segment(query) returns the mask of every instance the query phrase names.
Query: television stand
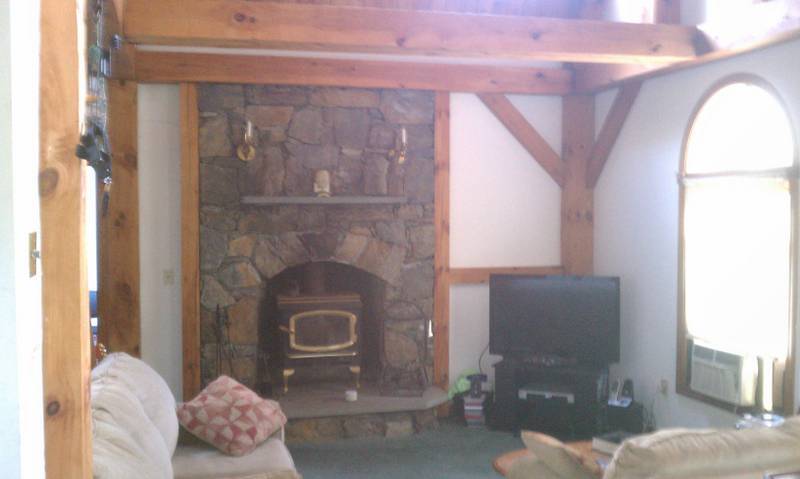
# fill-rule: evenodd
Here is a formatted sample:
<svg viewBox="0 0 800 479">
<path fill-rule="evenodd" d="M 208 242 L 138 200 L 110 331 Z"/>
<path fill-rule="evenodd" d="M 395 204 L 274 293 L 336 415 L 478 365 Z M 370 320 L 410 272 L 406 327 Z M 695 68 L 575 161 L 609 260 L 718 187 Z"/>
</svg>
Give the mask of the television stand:
<svg viewBox="0 0 800 479">
<path fill-rule="evenodd" d="M 565 440 L 572 440 L 592 437 L 599 429 L 602 398 L 605 394 L 605 384 L 607 377 L 607 366 L 590 366 L 574 364 L 564 365 L 550 365 L 520 358 L 506 358 L 495 365 L 495 393 L 490 424 L 493 428 L 517 432 L 521 429 L 537 430 Z"/>
</svg>

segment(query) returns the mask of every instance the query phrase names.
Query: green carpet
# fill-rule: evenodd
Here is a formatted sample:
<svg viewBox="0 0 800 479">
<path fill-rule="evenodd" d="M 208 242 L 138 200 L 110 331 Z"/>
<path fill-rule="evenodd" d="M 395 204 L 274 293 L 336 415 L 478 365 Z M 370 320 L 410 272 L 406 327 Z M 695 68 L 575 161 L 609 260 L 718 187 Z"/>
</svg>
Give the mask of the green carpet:
<svg viewBox="0 0 800 479">
<path fill-rule="evenodd" d="M 500 454 L 523 447 L 521 440 L 510 433 L 493 431 L 486 429 L 472 429 L 452 423 L 443 423 L 438 430 L 425 432 L 409 437 L 393 439 L 352 439 L 333 442 L 293 444 L 289 446 L 298 470 L 305 479 L 359 479 L 363 478 L 398 479 L 496 479 L 500 477 L 492 468 L 491 461 Z"/>
</svg>

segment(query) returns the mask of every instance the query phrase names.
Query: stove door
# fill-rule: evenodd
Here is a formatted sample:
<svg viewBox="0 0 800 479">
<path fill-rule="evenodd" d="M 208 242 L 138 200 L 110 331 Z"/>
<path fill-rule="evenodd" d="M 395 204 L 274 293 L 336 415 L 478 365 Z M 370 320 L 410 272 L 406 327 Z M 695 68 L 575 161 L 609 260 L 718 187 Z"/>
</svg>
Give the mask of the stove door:
<svg viewBox="0 0 800 479">
<path fill-rule="evenodd" d="M 289 319 L 289 357 L 295 352 L 310 353 L 325 353 L 344 352 L 354 347 L 358 341 L 357 328 L 357 316 L 351 312 L 339 310 L 312 310 L 292 315 Z"/>
</svg>

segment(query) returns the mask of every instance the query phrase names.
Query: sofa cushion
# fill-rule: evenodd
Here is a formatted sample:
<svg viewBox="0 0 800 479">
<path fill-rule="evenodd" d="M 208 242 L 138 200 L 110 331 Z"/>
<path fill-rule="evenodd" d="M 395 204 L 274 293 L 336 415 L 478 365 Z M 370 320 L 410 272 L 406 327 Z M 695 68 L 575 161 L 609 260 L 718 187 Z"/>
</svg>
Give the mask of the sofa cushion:
<svg viewBox="0 0 800 479">
<path fill-rule="evenodd" d="M 94 378 L 91 384 L 91 409 L 93 428 L 92 456 L 93 460 L 93 478 L 98 479 L 171 479 L 173 475 L 171 463 L 171 453 L 166 447 L 159 431 L 147 415 L 140 401 L 125 385 L 109 377 Z"/>
<path fill-rule="evenodd" d="M 180 404 L 178 408 L 178 417 L 181 424 L 194 435 L 230 455 L 239 456 L 247 454 L 276 431 L 285 425 L 286 419 L 277 402 L 261 398 L 248 388 L 227 376 L 220 376 L 206 387 L 197 397 L 188 402 Z"/>
<path fill-rule="evenodd" d="M 212 479 L 249 477 L 260 478 L 290 479 L 299 477 L 296 473 L 294 463 L 290 454 L 283 442 L 276 438 L 270 438 L 262 443 L 250 454 L 240 457 L 231 457 L 209 446 L 179 446 L 172 460 L 175 479 Z"/>
<path fill-rule="evenodd" d="M 624 442 L 617 451 L 604 477 L 610 479 L 645 477 L 653 478 L 726 477 L 753 471 L 755 477 L 761 477 L 765 471 L 796 470 L 800 465 L 800 420 L 793 418 L 780 427 L 740 430 L 701 430 L 679 429 L 664 430 L 649 435 L 636 437 Z"/>
<path fill-rule="evenodd" d="M 585 457 L 560 441 L 550 436 L 540 433 L 529 431 L 522 431 L 522 438 L 523 442 L 533 455 L 558 477 L 573 479 L 592 479 L 602 476 L 602 469 L 590 458 Z"/>
<path fill-rule="evenodd" d="M 158 430 L 167 450 L 171 456 L 174 451 L 177 443 L 179 425 L 175 409 L 175 400 L 167 384 L 159 374 L 143 361 L 124 353 L 114 353 L 109 355 L 92 370 L 92 381 L 102 379 L 124 385 L 140 402 L 147 416 Z"/>
</svg>

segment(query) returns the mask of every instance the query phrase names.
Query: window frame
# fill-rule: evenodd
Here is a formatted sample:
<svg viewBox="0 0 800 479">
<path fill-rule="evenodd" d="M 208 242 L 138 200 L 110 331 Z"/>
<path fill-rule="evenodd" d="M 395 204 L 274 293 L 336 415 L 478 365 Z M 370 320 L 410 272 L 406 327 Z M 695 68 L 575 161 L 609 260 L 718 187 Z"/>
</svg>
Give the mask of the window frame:
<svg viewBox="0 0 800 479">
<path fill-rule="evenodd" d="M 759 76 L 743 73 L 726 76 L 712 85 L 698 100 L 690 117 L 683 137 L 678 178 L 679 188 L 678 263 L 678 294 L 677 347 L 675 389 L 678 394 L 735 413 L 745 412 L 749 409 L 759 411 L 759 404 L 751 408 L 744 408 L 706 395 L 691 389 L 689 382 L 689 340 L 685 312 L 685 215 L 687 182 L 696 179 L 730 176 L 735 177 L 751 177 L 769 175 L 785 178 L 789 182 L 791 225 L 789 261 L 790 261 L 790 318 L 788 328 L 789 347 L 782 375 L 782 406 L 773 408 L 776 413 L 793 414 L 795 395 L 795 367 L 798 315 L 798 237 L 798 219 L 800 191 L 798 187 L 800 166 L 798 160 L 798 140 L 796 127 L 787 104 L 774 86 Z M 772 170 L 740 171 L 721 171 L 708 174 L 687 174 L 687 149 L 695 122 L 701 110 L 714 95 L 724 88 L 737 83 L 749 84 L 761 88 L 774 98 L 786 114 L 792 135 L 794 147 L 791 166 Z M 778 380 L 776 375 L 773 384 Z"/>
</svg>

